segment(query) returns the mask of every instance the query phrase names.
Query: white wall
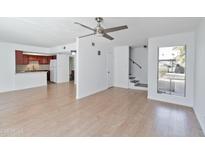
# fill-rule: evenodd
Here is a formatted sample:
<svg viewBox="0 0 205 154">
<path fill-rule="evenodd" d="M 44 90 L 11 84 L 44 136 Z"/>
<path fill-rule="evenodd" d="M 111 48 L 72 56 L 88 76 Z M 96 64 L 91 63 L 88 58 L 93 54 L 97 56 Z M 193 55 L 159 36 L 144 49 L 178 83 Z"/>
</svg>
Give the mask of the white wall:
<svg viewBox="0 0 205 154">
<path fill-rule="evenodd" d="M 147 74 L 148 66 L 148 50 L 147 48 L 139 47 L 137 48 L 131 48 L 130 53 L 130 58 L 136 62 L 141 66 L 142 66 L 142 69 L 141 69 L 137 66 L 131 62 L 130 63 L 131 69 L 130 67 L 130 72 L 132 75 L 132 76 L 136 77 L 136 79 L 140 80 L 140 84 L 141 83 L 147 84 L 148 82 L 147 78 L 148 78 Z"/>
<path fill-rule="evenodd" d="M 72 50 L 77 50 L 77 44 L 75 41 L 74 43 L 66 44 L 57 46 L 50 48 L 50 52 L 53 53 L 63 53 L 67 52 L 68 53 Z"/>
<path fill-rule="evenodd" d="M 112 49 L 107 46 L 106 44 L 98 43 L 94 40 L 95 44 L 95 46 L 91 46 L 92 40 L 90 37 L 87 37 L 85 38 L 78 39 L 77 58 L 77 94 L 76 96 L 78 99 L 95 93 L 106 89 L 107 88 L 107 84 L 106 63 L 106 52 L 110 52 Z M 99 49 L 101 52 L 100 57 L 97 53 Z"/>
<path fill-rule="evenodd" d="M 53 53 L 66 53 L 73 57 L 74 59 L 74 66 L 76 70 L 76 56 L 72 56 L 70 51 L 73 50 L 77 50 L 77 42 L 73 42 L 75 43 L 72 43 L 61 45 L 54 47 L 50 48 L 50 52 Z M 76 77 L 77 75 L 75 70 L 75 74 L 74 82 L 76 85 Z M 62 78 L 60 82 L 63 82 L 64 79 L 64 83 L 67 79 L 64 78 L 63 80 Z M 59 72 L 59 73 L 63 73 L 61 69 Z M 69 78 L 68 79 L 69 81 Z"/>
<path fill-rule="evenodd" d="M 33 52 L 37 52 L 48 53 L 50 52 L 48 48 L 37 47 L 33 46 L 28 46 L 19 44 L 7 43 L 1 42 L 0 45 L 0 83 L 0 92 L 4 92 L 18 89 L 18 85 L 16 88 L 15 85 L 16 80 L 15 63 L 15 50 L 21 50 Z M 20 80 L 23 81 L 23 80 L 24 79 Z M 34 83 L 35 85 L 35 82 Z"/>
<path fill-rule="evenodd" d="M 108 88 L 110 88 L 114 86 L 113 84 L 115 84 L 113 82 L 114 78 L 113 80 L 114 74 L 113 76 L 114 70 L 114 66 L 113 62 L 114 64 L 113 50 L 111 52 L 107 52 L 106 59 L 106 64 L 107 78 L 107 84 Z"/>
<path fill-rule="evenodd" d="M 195 75 L 195 95 L 194 110 L 201 125 L 204 132 L 205 134 L 205 21 L 203 18 L 203 20 L 199 26 L 196 33 L 196 50 Z"/>
<path fill-rule="evenodd" d="M 184 33 L 165 36 L 160 37 L 150 38 L 148 41 L 148 98 L 151 99 L 159 100 L 177 104 L 179 104 L 187 106 L 193 106 L 194 92 L 194 74 L 195 54 L 195 36 L 193 32 L 189 32 L 191 33 Z M 157 91 L 157 76 L 158 56 L 158 48 L 161 47 L 176 46 L 179 45 L 186 45 L 186 93 L 186 97 L 174 96 L 175 95 L 158 94 Z"/>
<path fill-rule="evenodd" d="M 119 46 L 114 48 L 114 56 L 113 54 L 114 58 L 114 86 L 117 87 L 128 88 L 129 76 L 129 46 Z"/>
<path fill-rule="evenodd" d="M 0 92 L 8 91 L 10 90 L 14 90 L 15 78 L 15 53 L 12 49 L 12 47 L 9 48 L 8 44 L 0 43 Z"/>
</svg>

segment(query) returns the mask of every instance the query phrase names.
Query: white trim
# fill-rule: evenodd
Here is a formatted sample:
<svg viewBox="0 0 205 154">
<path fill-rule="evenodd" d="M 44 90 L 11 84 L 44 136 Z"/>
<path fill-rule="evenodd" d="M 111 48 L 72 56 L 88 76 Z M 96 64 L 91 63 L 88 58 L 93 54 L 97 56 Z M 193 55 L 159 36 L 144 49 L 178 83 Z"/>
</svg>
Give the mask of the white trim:
<svg viewBox="0 0 205 154">
<path fill-rule="evenodd" d="M 203 116 L 197 113 L 196 109 L 193 108 L 193 110 L 200 125 L 202 129 L 204 136 L 205 134 L 205 125 L 203 123 L 202 117 L 205 117 L 205 116 Z"/>
<path fill-rule="evenodd" d="M 147 91 L 149 89 L 146 87 L 135 86 L 133 87 L 129 87 L 129 89 L 138 90 Z"/>
<path fill-rule="evenodd" d="M 87 97 L 91 96 L 104 91 L 108 89 L 107 87 L 105 88 L 99 89 L 93 92 L 94 91 L 90 92 L 87 92 L 89 93 L 79 96 L 80 95 L 77 96 L 76 94 L 76 99 L 79 100 L 84 98 Z"/>
<path fill-rule="evenodd" d="M 180 105 L 193 108 L 193 105 L 192 104 L 188 104 L 181 102 L 173 101 L 161 98 L 155 97 L 148 97 L 150 96 L 146 97 L 151 100 L 154 100 L 168 103 L 173 104 Z"/>
</svg>

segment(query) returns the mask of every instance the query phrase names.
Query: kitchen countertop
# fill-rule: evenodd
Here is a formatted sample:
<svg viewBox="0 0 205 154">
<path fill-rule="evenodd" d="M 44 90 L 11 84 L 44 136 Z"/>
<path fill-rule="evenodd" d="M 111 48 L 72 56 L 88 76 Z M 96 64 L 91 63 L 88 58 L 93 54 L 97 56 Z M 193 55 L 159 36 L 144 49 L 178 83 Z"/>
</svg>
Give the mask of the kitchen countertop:
<svg viewBox="0 0 205 154">
<path fill-rule="evenodd" d="M 17 74 L 30 73 L 46 73 L 50 70 L 37 70 L 35 71 L 21 71 L 15 73 Z"/>
</svg>

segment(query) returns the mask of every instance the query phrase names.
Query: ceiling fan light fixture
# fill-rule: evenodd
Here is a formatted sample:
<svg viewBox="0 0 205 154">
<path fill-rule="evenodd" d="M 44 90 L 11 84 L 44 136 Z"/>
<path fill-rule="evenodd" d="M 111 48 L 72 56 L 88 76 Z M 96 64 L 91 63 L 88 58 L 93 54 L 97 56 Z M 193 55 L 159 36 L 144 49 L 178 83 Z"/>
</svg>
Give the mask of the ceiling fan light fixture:
<svg viewBox="0 0 205 154">
<path fill-rule="evenodd" d="M 103 34 L 101 33 L 96 33 L 96 36 L 99 37 L 103 37 Z"/>
<path fill-rule="evenodd" d="M 97 26 L 94 28 L 92 28 L 90 27 L 77 22 L 74 23 L 77 24 L 83 27 L 92 31 L 93 31 L 93 33 L 78 37 L 80 38 L 87 37 L 93 35 L 97 36 L 98 37 L 103 37 L 110 40 L 111 40 L 115 39 L 106 33 L 109 33 L 122 30 L 127 29 L 128 29 L 128 26 L 126 25 L 115 27 L 113 27 L 105 29 L 101 26 L 101 21 L 102 23 L 103 19 L 104 18 L 98 17 L 94 19 L 97 21 Z"/>
</svg>

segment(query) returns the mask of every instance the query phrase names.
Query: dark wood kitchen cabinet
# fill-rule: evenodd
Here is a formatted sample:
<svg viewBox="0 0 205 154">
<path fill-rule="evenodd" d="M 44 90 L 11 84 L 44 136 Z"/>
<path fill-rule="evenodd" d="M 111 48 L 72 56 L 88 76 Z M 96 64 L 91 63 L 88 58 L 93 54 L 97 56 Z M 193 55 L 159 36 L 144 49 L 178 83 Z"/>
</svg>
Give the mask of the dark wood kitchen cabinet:
<svg viewBox="0 0 205 154">
<path fill-rule="evenodd" d="M 44 65 L 49 64 L 48 57 L 46 56 L 39 56 L 39 64 L 46 64 Z"/>
<path fill-rule="evenodd" d="M 27 55 L 23 55 L 23 63 L 24 65 L 28 65 L 29 63 L 29 56 Z"/>
<path fill-rule="evenodd" d="M 47 57 L 48 64 L 49 62 L 50 64 L 50 60 L 52 59 L 52 56 L 51 56 Z"/>
<path fill-rule="evenodd" d="M 53 56 L 40 56 L 39 59 L 40 57 L 39 64 L 46 64 L 44 65 L 50 64 L 50 60 L 55 59 L 55 57 Z"/>
<path fill-rule="evenodd" d="M 23 64 L 23 52 L 21 51 L 16 50 L 15 55 L 16 53 L 16 64 L 21 65 Z"/>
<path fill-rule="evenodd" d="M 46 65 L 50 64 L 50 60 L 52 59 L 56 59 L 56 56 L 41 56 L 31 55 L 23 54 L 23 51 L 16 50 L 15 55 L 16 53 L 16 64 L 19 65 L 27 65 L 30 63 L 28 62 L 34 61 L 38 61 L 40 65 Z"/>
<path fill-rule="evenodd" d="M 31 60 L 32 61 L 39 61 L 38 56 L 29 55 L 28 58 L 30 63 Z"/>
<path fill-rule="evenodd" d="M 29 60 L 28 57 L 29 59 L 28 55 L 24 55 L 22 51 L 16 51 L 16 64 L 21 65 L 25 65 L 29 64 Z"/>
<path fill-rule="evenodd" d="M 44 61 L 42 56 L 39 56 L 38 58 L 39 64 L 44 64 Z"/>
</svg>

